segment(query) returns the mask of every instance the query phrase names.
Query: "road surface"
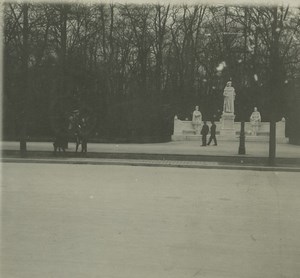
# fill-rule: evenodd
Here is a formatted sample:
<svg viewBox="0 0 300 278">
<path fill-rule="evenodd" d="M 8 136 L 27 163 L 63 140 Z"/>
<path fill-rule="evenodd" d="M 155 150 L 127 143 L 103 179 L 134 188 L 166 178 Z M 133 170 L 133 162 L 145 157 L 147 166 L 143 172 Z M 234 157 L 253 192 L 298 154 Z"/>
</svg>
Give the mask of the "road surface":
<svg viewBox="0 0 300 278">
<path fill-rule="evenodd" d="M 1 259 L 1 278 L 61 278 L 90 278 L 94 277 L 107 278 L 188 278 L 194 277 L 223 278 L 295 278 L 300 276 L 300 188 L 299 183 L 300 173 L 168 168 L 119 166 L 4 163 L 2 168 Z"/>
</svg>

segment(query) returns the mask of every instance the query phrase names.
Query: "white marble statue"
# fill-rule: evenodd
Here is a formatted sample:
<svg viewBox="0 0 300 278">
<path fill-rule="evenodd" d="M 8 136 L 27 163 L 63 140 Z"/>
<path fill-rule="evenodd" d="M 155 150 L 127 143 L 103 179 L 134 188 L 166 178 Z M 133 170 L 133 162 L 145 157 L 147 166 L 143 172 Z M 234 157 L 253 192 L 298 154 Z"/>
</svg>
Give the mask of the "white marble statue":
<svg viewBox="0 0 300 278">
<path fill-rule="evenodd" d="M 199 106 L 196 106 L 195 109 L 194 113 L 193 111 L 192 123 L 195 130 L 195 132 L 196 134 L 200 134 L 200 132 L 202 121 L 202 115 L 200 111 L 199 110 Z"/>
<path fill-rule="evenodd" d="M 261 121 L 261 117 L 260 113 L 257 109 L 257 107 L 254 107 L 254 111 L 252 113 L 250 117 L 250 121 L 252 128 L 252 135 L 255 135 L 256 137 L 258 129 Z"/>
<path fill-rule="evenodd" d="M 234 103 L 235 97 L 236 95 L 235 90 L 232 86 L 231 87 L 232 83 L 231 81 L 228 81 L 225 88 L 224 87 L 224 92 L 223 94 L 224 98 L 223 113 L 229 113 L 234 114 Z"/>
</svg>

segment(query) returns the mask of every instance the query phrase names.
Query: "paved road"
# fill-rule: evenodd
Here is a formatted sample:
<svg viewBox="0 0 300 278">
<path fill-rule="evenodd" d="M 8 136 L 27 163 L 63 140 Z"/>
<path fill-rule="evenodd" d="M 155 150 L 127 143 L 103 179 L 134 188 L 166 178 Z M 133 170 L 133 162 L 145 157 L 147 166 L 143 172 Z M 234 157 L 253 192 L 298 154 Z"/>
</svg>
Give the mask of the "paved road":
<svg viewBox="0 0 300 278">
<path fill-rule="evenodd" d="M 195 277 L 224 278 L 295 278 L 300 276 L 300 198 L 299 173 L 240 171 L 118 166 L 4 163 L 2 178 L 2 221 L 1 277 L 6 278 L 90 277 L 119 278 L 186 278 Z"/>
</svg>

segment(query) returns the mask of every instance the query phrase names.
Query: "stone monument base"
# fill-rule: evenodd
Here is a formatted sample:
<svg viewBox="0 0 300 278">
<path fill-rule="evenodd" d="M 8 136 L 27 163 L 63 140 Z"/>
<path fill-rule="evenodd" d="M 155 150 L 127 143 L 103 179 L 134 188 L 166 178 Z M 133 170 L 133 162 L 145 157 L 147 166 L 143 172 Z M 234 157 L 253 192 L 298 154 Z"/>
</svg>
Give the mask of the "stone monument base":
<svg viewBox="0 0 300 278">
<path fill-rule="evenodd" d="M 175 117 L 174 120 L 174 131 L 172 137 L 172 141 L 197 141 L 201 142 L 202 136 L 200 135 L 196 135 L 194 127 L 191 121 L 183 121 Z M 241 122 L 233 122 L 234 132 L 234 136 L 232 133 L 232 125 L 230 126 L 229 123 L 232 124 L 232 121 L 228 121 L 224 123 L 221 118 L 221 121 L 216 121 L 216 133 L 218 141 L 233 141 L 238 142 L 240 134 L 241 126 Z M 252 135 L 252 126 L 250 122 L 245 122 L 245 138 L 246 142 L 269 142 L 269 134 L 270 126 L 269 122 L 260 122 L 258 128 L 257 135 Z M 285 135 L 285 119 L 276 123 L 276 143 L 288 143 L 288 139 Z M 230 129 L 221 128 L 227 125 Z M 208 122 L 209 127 L 212 125 Z M 224 136 L 221 135 L 221 129 L 222 133 Z M 209 133 L 208 136 L 209 139 Z"/>
<path fill-rule="evenodd" d="M 221 122 L 220 135 L 221 136 L 224 138 L 230 139 L 234 139 L 236 137 L 236 133 L 235 129 L 234 124 L 235 115 L 232 113 L 223 113 L 221 118 Z"/>
</svg>

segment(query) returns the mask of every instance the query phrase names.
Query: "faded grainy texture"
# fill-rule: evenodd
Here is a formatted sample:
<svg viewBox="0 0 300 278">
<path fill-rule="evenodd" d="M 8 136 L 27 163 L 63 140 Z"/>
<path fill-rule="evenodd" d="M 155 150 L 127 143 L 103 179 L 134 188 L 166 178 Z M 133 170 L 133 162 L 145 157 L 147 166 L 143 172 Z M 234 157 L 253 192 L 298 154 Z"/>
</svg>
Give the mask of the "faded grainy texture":
<svg viewBox="0 0 300 278">
<path fill-rule="evenodd" d="M 116 278 L 165 277 L 261 278 L 298 277 L 300 270 L 300 201 L 299 173 L 185 169 L 108 166 L 76 165 L 17 164 L 3 164 L 2 199 L 2 224 L 1 277 L 7 278 L 62 277 L 112 277 Z"/>
</svg>

